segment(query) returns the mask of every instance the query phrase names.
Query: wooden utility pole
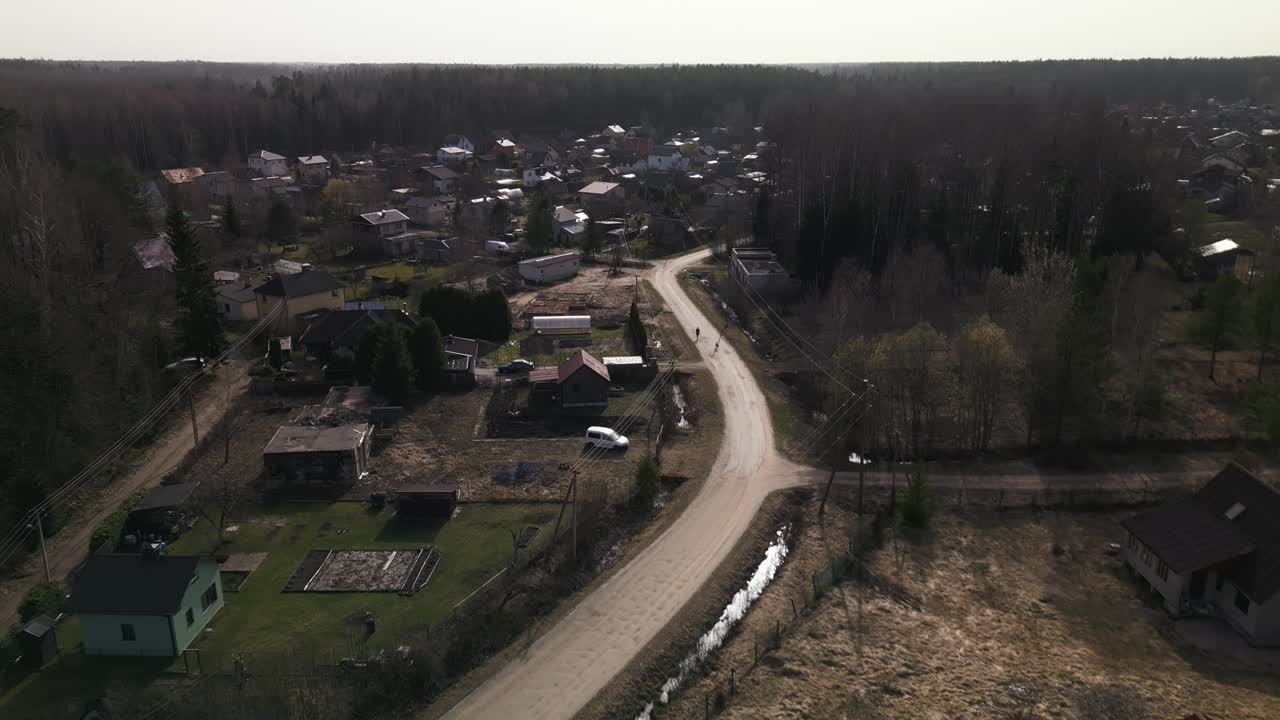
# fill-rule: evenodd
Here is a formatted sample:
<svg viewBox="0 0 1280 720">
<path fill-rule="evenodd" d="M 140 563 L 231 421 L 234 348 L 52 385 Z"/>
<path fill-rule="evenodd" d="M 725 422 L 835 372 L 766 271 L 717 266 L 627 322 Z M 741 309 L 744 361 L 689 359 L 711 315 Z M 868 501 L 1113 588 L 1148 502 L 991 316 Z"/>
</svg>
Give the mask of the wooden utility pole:
<svg viewBox="0 0 1280 720">
<path fill-rule="evenodd" d="M 578 482 L 578 470 L 572 471 L 573 477 L 571 484 L 572 499 L 573 505 L 572 528 L 573 556 L 575 563 L 577 559 L 578 543 L 578 533 L 577 535 L 579 509 L 577 488 Z"/>
<path fill-rule="evenodd" d="M 44 533 L 43 533 L 41 513 L 37 511 L 36 516 L 36 529 L 39 539 L 44 571 L 46 578 L 46 582 L 51 582 L 51 576 L 46 549 Z"/>
<path fill-rule="evenodd" d="M 196 413 L 194 408 L 193 393 L 189 386 L 187 394 L 193 433 L 193 447 L 198 446 L 199 442 L 197 419 Z"/>
</svg>

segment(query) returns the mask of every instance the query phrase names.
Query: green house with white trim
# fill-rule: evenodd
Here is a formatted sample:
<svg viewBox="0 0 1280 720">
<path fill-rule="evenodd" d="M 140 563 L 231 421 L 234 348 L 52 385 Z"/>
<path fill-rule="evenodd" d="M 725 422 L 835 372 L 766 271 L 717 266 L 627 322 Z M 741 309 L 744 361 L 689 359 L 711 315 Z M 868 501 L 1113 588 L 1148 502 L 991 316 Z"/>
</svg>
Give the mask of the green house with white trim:
<svg viewBox="0 0 1280 720">
<path fill-rule="evenodd" d="M 176 657 L 187 648 L 224 604 L 217 559 L 211 556 L 169 556 L 153 553 L 142 554 L 93 554 L 74 582 L 70 603 L 80 619 L 82 641 L 86 655 L 149 656 Z"/>
</svg>

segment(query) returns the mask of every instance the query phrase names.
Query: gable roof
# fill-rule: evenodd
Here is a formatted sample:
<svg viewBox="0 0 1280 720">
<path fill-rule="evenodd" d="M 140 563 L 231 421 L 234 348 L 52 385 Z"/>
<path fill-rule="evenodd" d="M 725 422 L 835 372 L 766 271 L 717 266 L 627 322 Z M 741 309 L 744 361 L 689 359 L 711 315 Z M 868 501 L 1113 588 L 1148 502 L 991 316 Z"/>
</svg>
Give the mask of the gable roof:
<svg viewBox="0 0 1280 720">
<path fill-rule="evenodd" d="M 198 167 L 191 167 L 187 168 L 178 168 L 161 170 L 160 174 L 165 181 L 170 184 L 185 184 L 193 181 L 201 177 L 205 174 L 202 168 Z"/>
<path fill-rule="evenodd" d="M 257 294 L 274 297 L 288 297 L 295 298 L 333 290 L 337 290 L 346 287 L 341 281 L 326 272 L 314 269 L 305 268 L 302 272 L 294 274 L 278 274 L 253 290 Z"/>
<path fill-rule="evenodd" d="M 305 165 L 328 164 L 329 161 L 322 155 L 315 155 L 313 156 L 302 156 L 298 157 L 298 163 Z"/>
<path fill-rule="evenodd" d="M 77 578 L 72 589 L 72 605 L 77 613 L 173 615 L 179 611 L 186 590 L 199 565 L 201 556 L 146 556 L 139 554 L 92 554 Z"/>
<path fill-rule="evenodd" d="M 460 177 L 458 173 L 450 168 L 443 166 L 426 167 L 426 172 L 437 180 L 448 180 Z"/>
<path fill-rule="evenodd" d="M 133 246 L 133 251 L 144 270 L 159 268 L 171 271 L 176 263 L 176 258 L 169 244 L 167 236 L 161 234 L 156 237 L 138 241 Z"/>
<path fill-rule="evenodd" d="M 579 350 L 579 352 L 571 356 L 559 364 L 557 371 L 557 381 L 562 383 L 579 371 L 585 368 L 601 377 L 606 381 L 610 380 L 609 371 L 605 365 L 584 350 Z"/>
<path fill-rule="evenodd" d="M 182 506 L 190 500 L 199 486 L 200 482 L 190 482 L 158 486 L 154 488 L 133 506 L 132 512 L 139 512 L 149 510 Z"/>
<path fill-rule="evenodd" d="M 1235 560 L 1224 568 L 1224 573 L 1254 601 L 1264 602 L 1280 589 L 1280 524 L 1275 521 L 1280 515 L 1280 493 L 1237 463 L 1231 462 L 1193 496 L 1168 503 L 1124 521 L 1122 525 L 1145 544 L 1175 572 L 1181 574 Z M 1238 504 L 1243 507 L 1229 518 L 1226 514 Z"/>
<path fill-rule="evenodd" d="M 601 181 L 595 181 L 584 187 L 579 190 L 579 194 L 598 195 L 603 195 L 613 191 L 620 186 L 618 183 L 605 182 Z"/>
<path fill-rule="evenodd" d="M 360 218 L 370 225 L 379 225 L 396 222 L 408 222 L 408 217 L 398 209 L 391 209 L 387 210 L 377 211 L 359 215 Z"/>
<path fill-rule="evenodd" d="M 253 158 L 256 157 L 266 161 L 279 160 L 285 160 L 284 156 L 263 149 L 251 154 L 249 157 Z"/>
<path fill-rule="evenodd" d="M 679 147 L 671 145 L 660 145 L 650 148 L 649 153 L 650 155 L 659 156 L 674 156 L 680 153 Z"/>
<path fill-rule="evenodd" d="M 402 310 L 370 309 L 360 310 L 333 310 L 323 313 L 310 323 L 297 342 L 304 345 L 319 344 L 340 347 L 356 347 L 367 332 L 391 320 L 399 320 L 410 328 L 415 324 L 413 318 Z"/>
</svg>

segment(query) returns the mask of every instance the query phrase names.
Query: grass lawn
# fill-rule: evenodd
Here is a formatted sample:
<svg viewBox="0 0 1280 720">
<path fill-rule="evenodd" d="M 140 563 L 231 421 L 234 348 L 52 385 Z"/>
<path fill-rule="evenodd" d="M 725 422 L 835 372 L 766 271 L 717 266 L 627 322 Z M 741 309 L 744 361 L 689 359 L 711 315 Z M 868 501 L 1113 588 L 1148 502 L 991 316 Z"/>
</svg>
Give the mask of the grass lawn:
<svg viewBox="0 0 1280 720">
<path fill-rule="evenodd" d="M 494 363 L 500 365 L 517 358 L 522 358 L 532 361 L 539 367 L 554 366 L 577 352 L 578 348 L 563 348 L 551 353 L 541 353 L 523 354 L 521 350 L 521 342 L 534 334 L 529 330 L 512 333 L 509 342 L 498 347 L 493 356 Z M 595 357 L 630 354 L 626 343 L 624 326 L 606 329 L 593 328 L 591 332 L 592 346 L 584 348 Z"/>
<path fill-rule="evenodd" d="M 447 273 L 447 268 L 443 266 L 430 265 L 424 264 L 415 265 L 402 261 L 368 269 L 367 273 L 368 277 L 381 277 L 389 281 L 402 280 L 406 282 L 416 279 L 437 281 L 443 278 Z"/>
<path fill-rule="evenodd" d="M 372 642 L 393 645 L 400 629 L 437 623 L 476 588 L 508 564 L 511 558 L 510 532 L 531 524 L 543 528 L 534 542 L 535 547 L 548 539 L 558 508 L 548 505 L 463 504 L 459 514 L 447 522 L 400 522 L 389 508 L 373 513 L 361 502 L 285 503 L 253 508 L 236 531 L 225 536 L 232 541 L 221 552 L 269 552 L 238 593 L 227 593 L 227 604 L 197 646 L 211 655 L 282 648 L 299 641 L 314 643 L 317 648 L 341 647 L 353 637 L 364 637 L 361 621 L 366 610 L 374 613 L 380 628 Z M 414 549 L 431 545 L 441 551 L 442 559 L 428 585 L 410 598 L 394 593 L 284 593 L 280 591 L 309 549 Z M 209 551 L 216 535 L 206 522 L 170 546 L 173 553 Z"/>
</svg>

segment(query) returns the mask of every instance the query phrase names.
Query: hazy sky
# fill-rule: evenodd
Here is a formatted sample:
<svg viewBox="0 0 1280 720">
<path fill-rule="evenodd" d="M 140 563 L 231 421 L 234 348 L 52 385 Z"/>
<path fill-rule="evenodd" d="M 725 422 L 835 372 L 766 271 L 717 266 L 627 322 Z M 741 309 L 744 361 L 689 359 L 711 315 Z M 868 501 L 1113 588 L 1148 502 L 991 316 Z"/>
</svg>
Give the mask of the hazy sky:
<svg viewBox="0 0 1280 720">
<path fill-rule="evenodd" d="M 1076 57 L 1225 56 L 1280 54 L 1280 0 L 1236 0 L 1225 5 L 1188 0 L 883 0 L 874 3 L 861 0 L 649 0 L 642 2 L 453 1 L 353 0 L 0 0 L 0 56 L 69 59 L 347 62 L 592 63 L 795 62 L 1024 59 Z"/>
</svg>

